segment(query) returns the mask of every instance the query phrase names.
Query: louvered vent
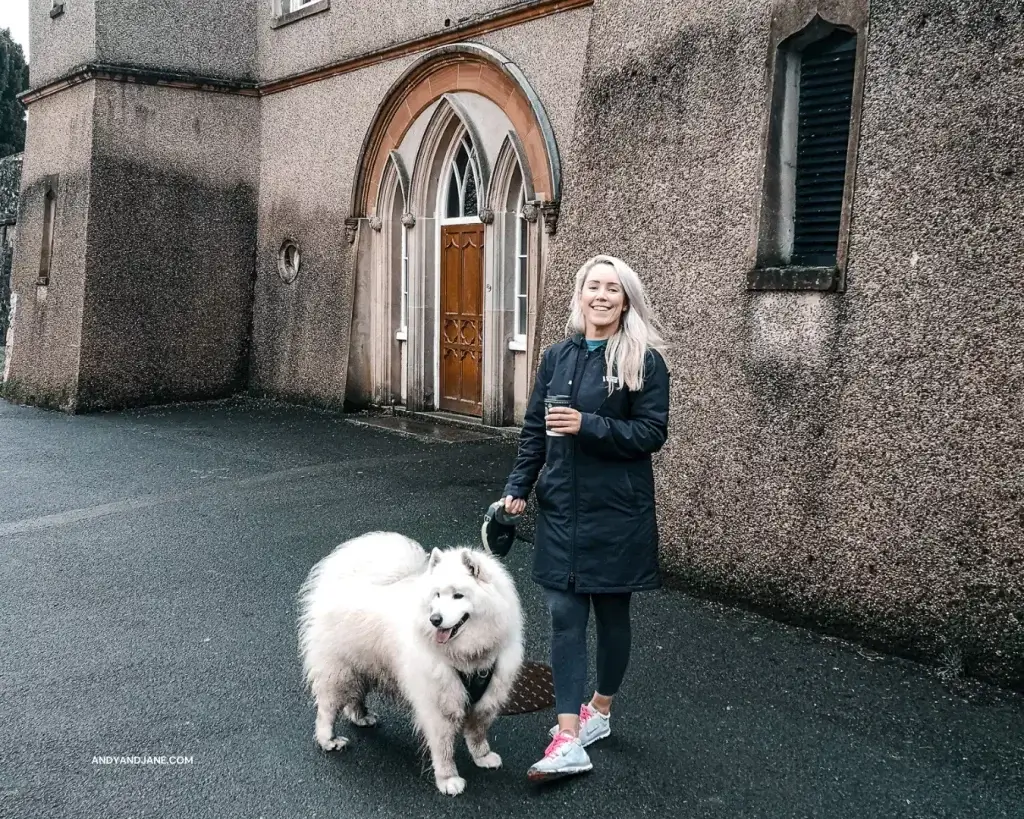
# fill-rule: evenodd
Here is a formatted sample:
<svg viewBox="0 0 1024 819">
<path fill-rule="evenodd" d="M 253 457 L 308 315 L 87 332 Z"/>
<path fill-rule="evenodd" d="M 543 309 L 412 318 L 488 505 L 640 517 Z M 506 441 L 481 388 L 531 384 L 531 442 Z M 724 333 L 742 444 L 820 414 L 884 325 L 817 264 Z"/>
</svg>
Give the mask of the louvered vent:
<svg viewBox="0 0 1024 819">
<path fill-rule="evenodd" d="M 831 266 L 836 264 L 850 126 L 856 42 L 855 35 L 836 30 L 824 39 L 809 46 L 801 55 L 794 233 L 793 265 Z"/>
</svg>

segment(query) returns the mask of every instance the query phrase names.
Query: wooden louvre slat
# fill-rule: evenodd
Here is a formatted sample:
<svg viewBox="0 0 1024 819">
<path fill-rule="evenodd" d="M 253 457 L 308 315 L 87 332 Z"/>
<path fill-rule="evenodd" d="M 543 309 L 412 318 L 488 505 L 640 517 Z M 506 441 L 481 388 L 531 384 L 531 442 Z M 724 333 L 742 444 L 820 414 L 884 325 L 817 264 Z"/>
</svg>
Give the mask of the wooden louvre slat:
<svg viewBox="0 0 1024 819">
<path fill-rule="evenodd" d="M 796 198 L 794 224 L 793 265 L 830 266 L 836 263 L 844 187 L 851 114 L 856 40 L 853 34 L 838 31 L 808 47 L 801 56 L 796 161 Z"/>
</svg>

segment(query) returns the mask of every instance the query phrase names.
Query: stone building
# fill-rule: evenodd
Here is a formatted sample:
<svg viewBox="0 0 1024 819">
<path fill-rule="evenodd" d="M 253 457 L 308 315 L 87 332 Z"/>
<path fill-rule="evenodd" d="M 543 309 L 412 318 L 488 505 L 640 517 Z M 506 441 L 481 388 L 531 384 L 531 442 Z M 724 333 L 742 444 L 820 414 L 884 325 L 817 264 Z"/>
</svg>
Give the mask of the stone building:
<svg viewBox="0 0 1024 819">
<path fill-rule="evenodd" d="M 126 4 L 106 0 L 32 0 L 30 112 L 14 278 L 17 300 L 5 393 L 13 399 L 75 411 L 245 392 L 328 405 L 393 405 L 474 415 L 490 426 L 516 424 L 540 348 L 561 336 L 573 271 L 597 251 L 622 256 L 644 276 L 671 341 L 673 429 L 658 464 L 664 567 L 679 585 L 735 598 L 1017 685 L 1024 683 L 1024 488 L 1022 413 L 1024 306 L 1024 15 L 1016 0 L 279 0 Z"/>
</svg>

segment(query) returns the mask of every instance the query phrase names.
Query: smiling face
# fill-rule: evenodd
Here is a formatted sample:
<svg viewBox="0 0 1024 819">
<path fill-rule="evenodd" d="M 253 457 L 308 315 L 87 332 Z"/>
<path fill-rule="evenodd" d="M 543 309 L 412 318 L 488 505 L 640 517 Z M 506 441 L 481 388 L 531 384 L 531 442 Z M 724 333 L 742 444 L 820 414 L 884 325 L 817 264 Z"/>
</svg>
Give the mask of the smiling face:
<svg viewBox="0 0 1024 819">
<path fill-rule="evenodd" d="M 584 319 L 586 337 L 592 339 L 608 338 L 618 330 L 623 312 L 628 308 L 626 297 L 618 276 L 613 267 L 607 264 L 597 264 L 587 275 L 580 294 L 580 308 Z"/>
<path fill-rule="evenodd" d="M 435 588 L 429 606 L 429 614 L 430 622 L 435 630 L 435 639 L 438 644 L 445 644 L 455 637 L 471 616 L 470 600 L 465 591 L 456 586 L 444 586 Z"/>
<path fill-rule="evenodd" d="M 435 642 L 441 646 L 455 639 L 461 630 L 469 621 L 473 613 L 474 584 L 476 580 L 471 568 L 457 551 L 442 552 L 437 549 L 431 556 L 429 575 L 429 599 L 427 615 Z"/>
</svg>

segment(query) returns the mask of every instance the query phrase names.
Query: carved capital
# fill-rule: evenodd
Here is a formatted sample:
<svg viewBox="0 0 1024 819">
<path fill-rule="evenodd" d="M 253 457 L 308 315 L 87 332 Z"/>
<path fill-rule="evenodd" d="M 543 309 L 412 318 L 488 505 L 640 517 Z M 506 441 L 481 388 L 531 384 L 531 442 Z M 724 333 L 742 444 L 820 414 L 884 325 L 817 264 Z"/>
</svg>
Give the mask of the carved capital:
<svg viewBox="0 0 1024 819">
<path fill-rule="evenodd" d="M 495 214 L 493 210 L 487 207 L 479 209 L 478 215 L 482 223 L 486 225 L 489 225 L 493 223 L 495 218 Z"/>
<path fill-rule="evenodd" d="M 351 245 L 354 244 L 356 238 L 359 222 L 359 218 L 353 217 L 345 218 L 345 234 L 347 243 Z"/>
<path fill-rule="evenodd" d="M 403 225 L 407 228 L 411 228 L 415 226 L 416 222 L 416 218 L 414 214 L 410 212 L 406 212 L 408 213 L 404 213 L 401 220 Z"/>
<path fill-rule="evenodd" d="M 548 201 L 540 203 L 540 208 L 544 218 L 544 230 L 547 235 L 553 235 L 556 233 L 558 220 L 560 212 L 560 201 Z"/>
<path fill-rule="evenodd" d="M 539 217 L 539 210 L 537 204 L 533 202 L 526 202 L 521 211 L 523 217 L 530 223 L 535 223 Z"/>
<path fill-rule="evenodd" d="M 382 230 L 383 224 L 382 220 L 376 215 L 369 218 L 368 221 L 370 228 L 376 232 L 380 232 Z"/>
</svg>

